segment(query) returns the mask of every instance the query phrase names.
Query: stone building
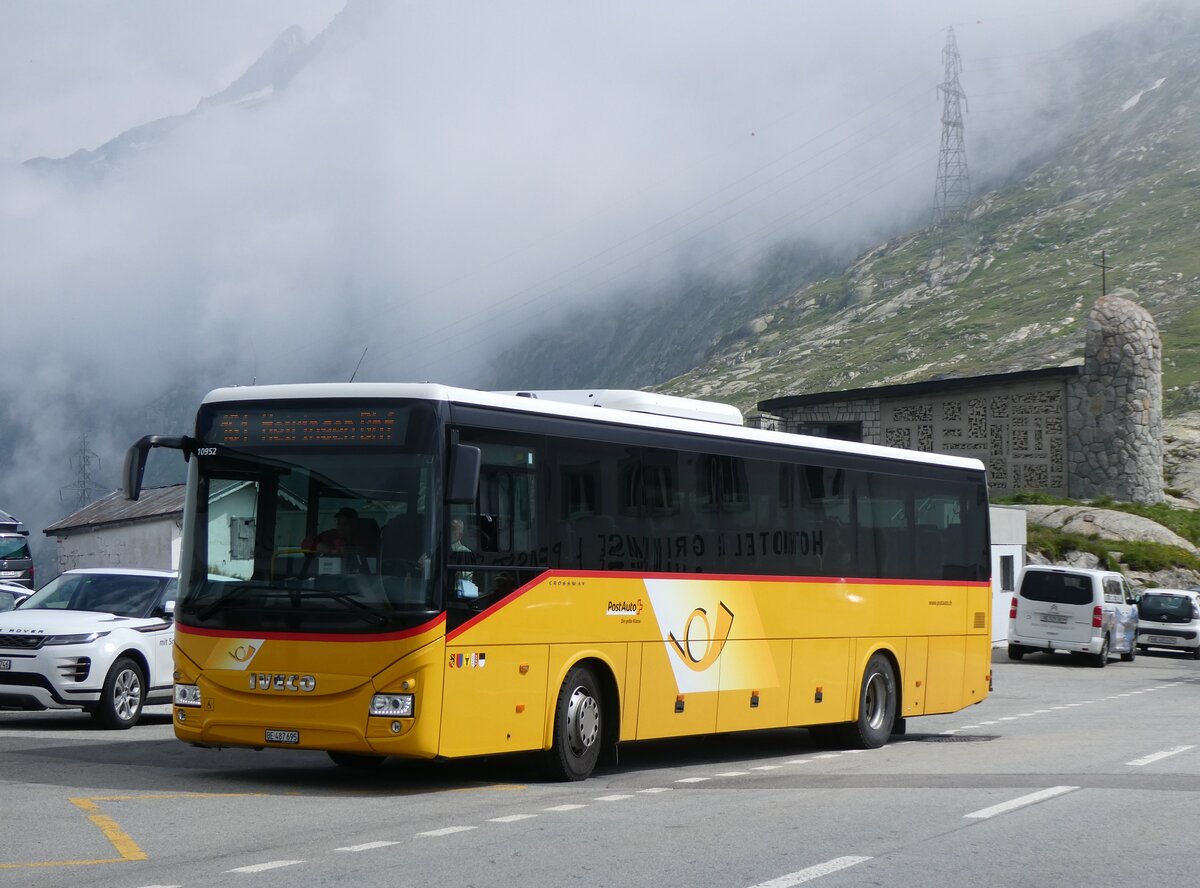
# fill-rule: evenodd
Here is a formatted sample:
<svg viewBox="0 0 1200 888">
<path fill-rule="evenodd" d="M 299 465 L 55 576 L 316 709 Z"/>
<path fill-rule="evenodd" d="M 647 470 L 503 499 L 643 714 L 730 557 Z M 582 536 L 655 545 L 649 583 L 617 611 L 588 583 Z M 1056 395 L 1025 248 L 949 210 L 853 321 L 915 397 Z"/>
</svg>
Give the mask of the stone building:
<svg viewBox="0 0 1200 888">
<path fill-rule="evenodd" d="M 1089 317 L 1082 364 L 973 377 L 934 380 L 845 391 L 780 397 L 760 402 L 758 424 L 793 432 L 980 458 L 986 464 L 992 495 L 1036 491 L 1082 499 L 1106 495 L 1121 501 L 1152 503 L 1163 500 L 1161 342 L 1152 316 L 1133 302 L 1111 294 L 1098 299 Z"/>
</svg>

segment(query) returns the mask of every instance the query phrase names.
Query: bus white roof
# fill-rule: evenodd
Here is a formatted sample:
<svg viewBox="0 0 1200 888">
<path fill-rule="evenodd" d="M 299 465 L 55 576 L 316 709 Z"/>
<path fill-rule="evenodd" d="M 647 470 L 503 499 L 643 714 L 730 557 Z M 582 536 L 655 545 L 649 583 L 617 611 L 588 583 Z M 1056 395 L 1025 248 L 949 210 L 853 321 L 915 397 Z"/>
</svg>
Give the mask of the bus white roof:
<svg viewBox="0 0 1200 888">
<path fill-rule="evenodd" d="M 494 393 L 520 396 L 594 407 L 603 407 L 641 413 L 724 423 L 741 426 L 744 421 L 741 411 L 732 405 L 709 401 L 636 390 L 585 389 L 581 390 L 543 390 L 500 392 Z"/>
<path fill-rule="evenodd" d="M 978 459 L 750 428 L 729 422 L 695 419 L 702 407 L 682 415 L 631 409 L 625 404 L 637 404 L 644 408 L 657 400 L 683 402 L 737 410 L 726 405 L 640 392 L 644 399 L 625 397 L 606 398 L 611 393 L 628 397 L 630 392 L 618 390 L 539 391 L 536 398 L 505 392 L 491 392 L 447 386 L 434 383 L 364 383 L 315 383 L 230 387 L 211 390 L 202 403 L 245 402 L 276 400 L 417 399 L 494 408 L 516 412 L 566 417 L 601 423 L 681 431 L 701 436 L 760 442 L 830 452 L 847 453 L 908 462 L 955 467 L 979 471 L 985 467 Z M 601 407 L 583 397 L 589 394 L 602 396 Z M 551 399 L 552 394 L 573 396 L 581 400 Z"/>
</svg>

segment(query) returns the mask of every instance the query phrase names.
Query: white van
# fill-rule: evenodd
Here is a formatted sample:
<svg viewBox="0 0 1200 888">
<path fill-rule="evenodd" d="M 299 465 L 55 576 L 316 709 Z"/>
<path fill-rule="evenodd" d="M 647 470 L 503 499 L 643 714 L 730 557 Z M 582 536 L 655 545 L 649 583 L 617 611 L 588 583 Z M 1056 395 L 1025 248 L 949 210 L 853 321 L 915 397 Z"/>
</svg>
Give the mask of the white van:
<svg viewBox="0 0 1200 888">
<path fill-rule="evenodd" d="M 1185 651 L 1195 659 L 1200 659 L 1200 594 L 1194 591 L 1160 588 L 1145 591 L 1139 600 L 1138 648 L 1144 651 L 1150 647 L 1159 647 Z"/>
<path fill-rule="evenodd" d="M 1031 565 L 1024 568 L 1017 591 L 1011 602 L 1008 639 L 1009 658 L 1019 661 L 1025 653 L 1063 651 L 1090 655 L 1096 667 L 1105 667 L 1111 653 L 1119 653 L 1122 660 L 1132 661 L 1137 653 L 1138 608 L 1130 586 L 1120 573 L 1089 569 Z"/>
</svg>

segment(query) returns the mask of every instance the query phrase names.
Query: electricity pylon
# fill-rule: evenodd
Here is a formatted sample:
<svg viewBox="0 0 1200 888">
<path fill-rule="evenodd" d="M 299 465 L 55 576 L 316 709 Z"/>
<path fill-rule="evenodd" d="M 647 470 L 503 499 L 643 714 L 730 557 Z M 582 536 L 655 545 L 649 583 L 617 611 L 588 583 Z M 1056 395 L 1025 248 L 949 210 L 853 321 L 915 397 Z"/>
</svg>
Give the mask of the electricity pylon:
<svg viewBox="0 0 1200 888">
<path fill-rule="evenodd" d="M 960 245 L 965 240 L 970 194 L 970 186 L 964 140 L 963 107 L 967 101 L 960 83 L 961 59 L 957 46 L 954 30 L 951 26 L 947 32 L 947 41 L 942 53 L 944 68 L 944 81 L 937 88 L 943 100 L 941 145 L 939 153 L 934 208 L 934 224 L 943 261 L 947 258 L 947 247 L 957 241 Z"/>
</svg>

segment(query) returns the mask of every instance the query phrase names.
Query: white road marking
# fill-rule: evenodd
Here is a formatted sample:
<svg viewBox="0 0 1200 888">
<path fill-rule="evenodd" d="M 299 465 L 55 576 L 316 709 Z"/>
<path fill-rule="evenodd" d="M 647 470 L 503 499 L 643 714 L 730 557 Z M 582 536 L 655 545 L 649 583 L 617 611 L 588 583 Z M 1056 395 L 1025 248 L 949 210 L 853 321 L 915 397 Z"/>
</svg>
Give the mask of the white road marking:
<svg viewBox="0 0 1200 888">
<path fill-rule="evenodd" d="M 652 794 L 665 792 L 670 791 L 670 787 L 654 787 L 646 789 L 636 791 L 645 794 Z"/>
<path fill-rule="evenodd" d="M 560 805 L 544 808 L 543 811 L 554 812 L 563 812 L 575 810 L 586 807 L 586 805 L 580 804 L 563 804 Z"/>
<path fill-rule="evenodd" d="M 631 798 L 634 796 L 627 794 L 615 794 L 596 798 L 595 801 L 612 802 Z"/>
<path fill-rule="evenodd" d="M 1079 789 L 1077 786 L 1056 786 L 1023 796 L 983 809 L 964 815 L 964 818 L 985 819 Z"/>
<path fill-rule="evenodd" d="M 760 766 L 754 766 L 749 770 L 758 771 L 765 771 L 777 769 L 783 766 L 779 765 L 764 765 Z"/>
<path fill-rule="evenodd" d="M 1143 766 L 1163 759 L 1176 754 L 1195 748 L 1194 744 L 1172 748 L 1154 753 L 1144 757 L 1127 762 L 1126 764 L 1130 766 Z"/>
<path fill-rule="evenodd" d="M 675 782 L 680 783 L 697 783 L 707 781 L 712 778 L 706 777 L 689 777 L 687 778 L 682 778 L 675 781 Z"/>
<path fill-rule="evenodd" d="M 478 828 L 475 826 L 451 826 L 415 834 L 422 837 L 439 837 L 472 830 Z"/>
<path fill-rule="evenodd" d="M 795 760 L 789 760 L 784 764 L 795 765 L 804 764 L 810 762 L 812 759 L 797 759 Z"/>
<path fill-rule="evenodd" d="M 360 852 L 400 844 L 400 842 L 394 841 L 377 841 L 358 845 L 335 848 L 335 852 Z"/>
<path fill-rule="evenodd" d="M 833 758 L 840 757 L 841 753 L 826 753 L 813 756 L 814 759 L 829 759 Z"/>
<path fill-rule="evenodd" d="M 306 861 L 296 860 L 280 860 L 237 868 L 226 871 L 228 873 L 255 873 L 300 864 Z"/>
<path fill-rule="evenodd" d="M 732 771 L 717 774 L 716 777 L 724 778 L 728 778 L 747 775 L 750 772 L 746 771 Z"/>
<path fill-rule="evenodd" d="M 789 888 L 853 866 L 872 859 L 864 856 L 843 856 L 811 867 L 751 886 L 749 888 Z"/>
<path fill-rule="evenodd" d="M 521 820 L 534 818 L 539 815 L 533 814 L 513 814 L 489 819 L 489 822 L 504 823 L 516 822 Z"/>
</svg>

